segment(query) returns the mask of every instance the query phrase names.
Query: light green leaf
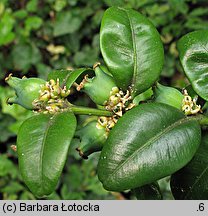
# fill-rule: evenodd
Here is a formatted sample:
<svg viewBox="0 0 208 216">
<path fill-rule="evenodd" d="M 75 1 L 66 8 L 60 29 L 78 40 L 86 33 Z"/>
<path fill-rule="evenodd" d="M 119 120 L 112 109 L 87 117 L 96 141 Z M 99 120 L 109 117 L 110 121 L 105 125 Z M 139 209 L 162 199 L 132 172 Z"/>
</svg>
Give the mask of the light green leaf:
<svg viewBox="0 0 208 216">
<path fill-rule="evenodd" d="M 28 17 L 25 21 L 25 27 L 28 31 L 32 30 L 36 30 L 40 28 L 43 22 L 43 21 L 40 17 L 36 16 L 32 16 Z"/>
<path fill-rule="evenodd" d="M 15 21 L 10 11 L 8 9 L 7 12 L 6 10 L 0 20 L 0 46 L 3 45 L 5 45 L 13 41 L 15 37 L 15 35 L 13 31 L 13 28 L 15 24 Z"/>
</svg>

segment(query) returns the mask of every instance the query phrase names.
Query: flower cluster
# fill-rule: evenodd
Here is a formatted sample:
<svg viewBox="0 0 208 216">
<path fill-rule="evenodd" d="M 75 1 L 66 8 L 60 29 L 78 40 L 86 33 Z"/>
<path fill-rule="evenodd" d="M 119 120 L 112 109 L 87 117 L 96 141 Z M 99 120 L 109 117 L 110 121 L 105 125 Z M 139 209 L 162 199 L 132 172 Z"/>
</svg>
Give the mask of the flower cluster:
<svg viewBox="0 0 208 216">
<path fill-rule="evenodd" d="M 130 103 L 131 99 L 132 99 L 129 91 L 127 90 L 125 95 L 124 92 L 120 90 L 116 87 L 113 87 L 111 92 L 110 93 L 109 101 L 105 102 L 105 106 L 106 110 L 112 111 L 116 114 L 115 115 L 120 117 L 128 110 L 134 107 L 136 105 L 132 103 Z"/>
<path fill-rule="evenodd" d="M 56 81 L 52 79 L 44 85 L 41 85 L 41 90 L 38 92 L 40 93 L 39 98 L 38 98 L 33 101 L 33 105 L 35 108 L 34 110 L 38 112 L 49 113 L 53 113 L 64 110 L 65 109 L 68 107 L 67 101 L 64 99 L 70 94 L 70 90 L 68 90 L 67 91 L 66 86 L 62 87 L 60 86 L 59 79 Z"/>
<path fill-rule="evenodd" d="M 188 94 L 187 90 L 185 90 L 183 91 L 184 97 L 182 103 L 182 112 L 183 110 L 186 115 L 190 115 L 197 114 L 199 112 L 201 112 L 201 106 L 196 104 L 197 100 L 197 97 L 196 97 L 192 99 Z"/>
<path fill-rule="evenodd" d="M 105 127 L 107 132 L 109 132 L 111 128 L 115 127 L 114 126 L 117 122 L 120 117 L 127 111 L 134 107 L 136 105 L 133 103 L 131 103 L 131 99 L 132 99 L 129 91 L 127 89 L 126 94 L 118 88 L 117 87 L 113 87 L 110 93 L 110 97 L 109 97 L 108 101 L 105 102 L 105 109 L 114 113 L 114 115 L 110 117 L 99 117 L 97 127 Z"/>
</svg>

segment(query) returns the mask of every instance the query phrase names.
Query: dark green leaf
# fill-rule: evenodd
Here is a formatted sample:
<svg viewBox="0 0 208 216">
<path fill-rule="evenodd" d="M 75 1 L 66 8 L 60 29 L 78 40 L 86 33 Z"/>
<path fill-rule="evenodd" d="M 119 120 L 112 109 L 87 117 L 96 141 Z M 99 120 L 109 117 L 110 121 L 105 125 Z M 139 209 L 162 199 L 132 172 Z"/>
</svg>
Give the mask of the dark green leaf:
<svg viewBox="0 0 208 216">
<path fill-rule="evenodd" d="M 57 15 L 57 17 L 54 26 L 54 31 L 53 33 L 55 37 L 63 35 L 70 33 L 73 33 L 79 29 L 82 23 L 82 22 L 81 18 L 77 16 L 73 16 L 73 14 L 69 11 L 65 11 L 67 12 L 59 12 Z"/>
<path fill-rule="evenodd" d="M 179 54 L 182 65 L 185 72 L 194 89 L 198 95 L 200 95 L 203 99 L 208 100 L 208 30 L 202 30 L 198 31 L 192 32 L 184 36 L 179 40 L 178 45 Z"/>
<path fill-rule="evenodd" d="M 71 75 L 72 71 L 73 70 L 64 70 L 60 69 L 62 70 L 56 70 L 49 73 L 48 76 L 47 80 L 51 80 L 51 79 L 55 80 L 59 79 L 59 81 L 61 84 L 65 83 L 65 80 Z"/>
<path fill-rule="evenodd" d="M 196 17 L 205 15 L 206 16 L 208 12 L 208 8 L 205 7 L 205 8 L 200 7 L 202 8 L 197 8 L 192 10 L 189 14 L 190 18 L 192 16 L 196 16 Z"/>
<path fill-rule="evenodd" d="M 14 46 L 11 53 L 11 56 L 13 60 L 14 69 L 27 71 L 32 65 L 36 65 L 39 61 L 40 62 L 42 57 L 40 52 L 38 48 L 33 44 L 20 44 L 15 46 Z"/>
<path fill-rule="evenodd" d="M 91 66 L 97 61 L 97 57 L 99 52 L 98 53 L 97 47 L 92 47 L 88 45 L 84 46 L 83 46 L 82 50 L 78 52 L 74 55 L 74 59 L 73 59 L 75 63 L 77 66 L 81 66 L 85 65 L 87 66 Z"/>
<path fill-rule="evenodd" d="M 24 181 L 34 195 L 40 197 L 51 194 L 54 191 L 62 171 L 67 156 L 68 150 L 70 143 L 75 131 L 76 125 L 76 120 L 74 114 L 69 112 L 64 112 L 57 114 L 53 115 L 47 114 L 40 114 L 32 117 L 25 121 L 20 128 L 18 135 L 17 144 L 18 153 L 20 170 Z"/>
<path fill-rule="evenodd" d="M 14 119 L 9 115 L 3 115 L 1 112 L 0 114 L 0 132 L 1 130 L 0 137 L 0 144 L 1 142 L 5 142 L 11 137 L 15 135 L 8 129 L 10 128 L 13 123 L 14 125 Z"/>
<path fill-rule="evenodd" d="M 105 189 L 115 191 L 121 191 L 138 187 L 148 184 L 171 174 L 180 169 L 190 161 L 195 153 L 200 143 L 201 135 L 200 127 L 196 120 L 185 117 L 183 113 L 177 109 L 166 104 L 154 103 L 140 105 L 127 112 L 117 123 L 110 133 L 101 153 L 100 160 L 98 166 L 98 174 L 99 178 L 103 184 Z"/>
<path fill-rule="evenodd" d="M 55 192 L 54 192 L 48 196 L 47 199 L 48 200 L 61 200 L 60 196 Z"/>
<path fill-rule="evenodd" d="M 16 169 L 14 165 L 11 160 L 10 160 L 5 156 L 7 155 L 0 155 L 0 177 L 2 177 L 10 174 L 11 175 L 16 176 Z"/>
<path fill-rule="evenodd" d="M 186 14 L 188 10 L 188 7 L 186 3 L 184 2 L 187 0 L 179 0 L 181 1 L 175 0 L 168 0 L 169 3 L 172 8 L 176 13 L 177 14 L 179 13 Z"/>
<path fill-rule="evenodd" d="M 145 185 L 141 187 L 133 189 L 132 191 L 135 195 L 138 200 L 160 200 L 162 199 L 162 195 L 158 184 L 156 181 L 156 183 L 152 183 L 152 184 Z"/>
<path fill-rule="evenodd" d="M 102 20 L 100 38 L 101 51 L 106 64 L 114 77 L 119 87 L 125 89 L 132 84 L 132 87 L 134 94 L 138 94 L 146 90 L 157 80 L 162 69 L 164 59 L 163 48 L 159 33 L 157 31 L 151 22 L 144 16 L 134 10 L 112 7 L 106 11 Z"/>
<path fill-rule="evenodd" d="M 194 30 L 198 30 L 207 29 L 208 22 L 206 21 L 208 20 L 203 20 L 197 17 L 194 17 L 190 19 L 187 19 L 187 21 L 184 25 L 185 28 L 188 28 Z"/>
<path fill-rule="evenodd" d="M 206 200 L 208 197 L 208 133 L 206 132 L 205 132 L 202 137 L 202 141 L 200 146 L 193 159 L 186 166 L 171 176 L 171 189 L 173 194 L 176 199 L 197 200 Z"/>
<path fill-rule="evenodd" d="M 151 98 L 153 94 L 153 91 L 151 87 L 150 89 L 149 89 L 142 93 L 136 96 L 133 101 L 134 104 L 139 105 L 139 103 L 143 102 Z"/>
<path fill-rule="evenodd" d="M 43 79 L 46 80 L 48 76 L 48 74 L 52 71 L 51 67 L 45 64 L 40 63 L 36 65 L 36 66 L 38 73 L 38 77 Z"/>
<path fill-rule="evenodd" d="M 50 73 L 49 72 L 48 79 L 48 80 L 52 79 L 57 80 L 55 79 L 59 78 L 60 82 L 62 85 L 66 85 L 67 89 L 70 89 L 74 82 L 82 75 L 82 77 L 87 74 L 90 73 L 90 74 L 92 73 L 92 69 L 88 68 L 81 68 L 72 71 L 68 70 L 57 70 Z"/>
</svg>

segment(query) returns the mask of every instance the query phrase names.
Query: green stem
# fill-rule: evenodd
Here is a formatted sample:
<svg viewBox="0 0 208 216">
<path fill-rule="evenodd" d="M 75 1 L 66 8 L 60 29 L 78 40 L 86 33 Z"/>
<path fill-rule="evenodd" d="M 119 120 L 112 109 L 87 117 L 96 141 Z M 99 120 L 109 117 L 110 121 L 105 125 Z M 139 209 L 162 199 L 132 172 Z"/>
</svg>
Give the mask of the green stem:
<svg viewBox="0 0 208 216">
<path fill-rule="evenodd" d="M 208 116 L 200 115 L 201 119 L 200 117 L 199 120 L 200 125 L 208 125 Z"/>
<path fill-rule="evenodd" d="M 188 118 L 198 121 L 200 125 L 208 125 L 208 116 L 202 115 L 203 114 L 199 114 L 195 116 L 192 116 L 188 117 Z"/>
<path fill-rule="evenodd" d="M 85 107 L 75 106 L 71 106 L 68 108 L 74 112 L 74 114 L 87 115 L 103 116 L 112 116 L 113 114 L 112 112 L 105 110 L 96 109 L 92 108 Z"/>
</svg>

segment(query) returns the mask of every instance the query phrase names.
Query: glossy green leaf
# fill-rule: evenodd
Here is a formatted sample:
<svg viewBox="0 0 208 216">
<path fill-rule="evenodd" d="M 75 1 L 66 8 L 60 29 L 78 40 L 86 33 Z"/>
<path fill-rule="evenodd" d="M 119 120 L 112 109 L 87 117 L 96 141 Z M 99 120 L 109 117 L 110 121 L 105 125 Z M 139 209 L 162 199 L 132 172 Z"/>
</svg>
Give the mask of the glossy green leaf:
<svg viewBox="0 0 208 216">
<path fill-rule="evenodd" d="M 179 52 L 180 59 L 185 73 L 197 94 L 201 96 L 203 99 L 208 100 L 208 30 L 202 30 L 198 31 L 192 32 L 182 37 L 179 41 L 177 45 Z"/>
<path fill-rule="evenodd" d="M 189 162 L 195 153 L 199 145 L 201 137 L 201 131 L 198 122 L 194 119 L 185 117 L 183 113 L 177 109 L 166 104 L 154 103 L 140 105 L 127 112 L 117 123 L 110 133 L 108 138 L 102 150 L 98 166 L 98 175 L 105 189 L 113 191 L 121 191 L 146 185 L 171 174 L 177 171 Z"/>
<path fill-rule="evenodd" d="M 156 181 L 156 183 L 148 184 L 149 185 L 144 185 L 144 186 L 133 189 L 132 191 L 136 197 L 138 201 L 139 200 L 160 200 L 162 199 L 162 195 L 158 184 Z"/>
<path fill-rule="evenodd" d="M 18 135 L 17 142 L 18 155 L 19 161 L 20 171 L 22 175 L 23 179 L 28 187 L 32 192 L 36 196 L 40 197 L 51 194 L 54 191 L 60 176 L 66 160 L 69 146 L 74 134 L 76 126 L 76 119 L 73 113 L 67 112 L 57 114 L 53 115 L 47 114 L 40 114 L 32 117 L 25 121 L 20 128 Z"/>
<path fill-rule="evenodd" d="M 191 162 L 189 163 L 183 168 L 174 174 L 171 178 L 171 189 L 173 194 L 176 199 L 189 200 L 206 200 L 208 197 L 208 133 L 206 132 L 205 132 L 202 137 L 202 141 L 199 148 Z"/>
<path fill-rule="evenodd" d="M 116 81 L 118 86 L 126 90 L 132 83 L 132 88 L 135 95 L 141 93 L 151 87 L 153 83 L 157 80 L 162 69 L 164 59 L 163 48 L 159 33 L 157 31 L 151 22 L 141 14 L 131 9 L 118 8 L 116 7 L 110 7 L 105 13 L 102 20 L 100 36 L 100 41 L 101 51 L 105 62 Z"/>
<path fill-rule="evenodd" d="M 79 68 L 81 69 L 71 70 L 57 70 L 50 73 L 49 72 L 48 79 L 48 80 L 52 79 L 56 80 L 58 78 L 60 82 L 62 85 L 66 85 L 67 89 L 70 89 L 74 82 L 80 77 L 82 77 L 81 79 L 87 74 L 92 74 L 92 69 L 88 68 Z M 80 81 L 81 83 L 81 80 Z"/>
</svg>

